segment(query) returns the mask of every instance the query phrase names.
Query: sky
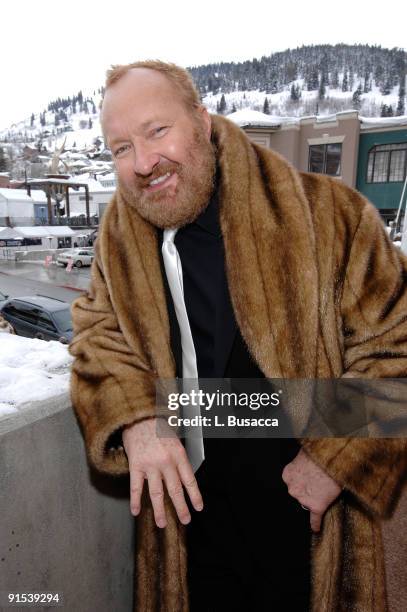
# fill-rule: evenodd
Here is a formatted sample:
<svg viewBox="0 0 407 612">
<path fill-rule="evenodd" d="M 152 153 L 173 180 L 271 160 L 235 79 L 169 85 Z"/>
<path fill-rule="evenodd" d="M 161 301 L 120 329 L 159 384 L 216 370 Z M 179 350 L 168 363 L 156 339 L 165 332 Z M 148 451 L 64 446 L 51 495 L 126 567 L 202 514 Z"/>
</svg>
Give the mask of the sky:
<svg viewBox="0 0 407 612">
<path fill-rule="evenodd" d="M 2 7 L 2 25 L 0 39 L 1 73 L 0 130 L 46 108 L 49 101 L 75 93 L 79 90 L 89 93 L 103 84 L 105 73 L 111 64 L 124 63 L 150 58 L 176 62 L 184 67 L 222 61 L 240 61 L 303 45 L 324 43 L 375 44 L 390 48 L 407 46 L 405 21 L 396 9 L 383 11 L 377 0 L 343 0 L 336 4 L 323 0 L 279 2 L 279 6 L 269 0 L 258 0 L 250 5 L 248 1 L 208 0 L 199 3 L 192 0 L 158 0 L 142 3 L 135 0 L 117 0 L 107 3 L 94 0 L 70 0 L 59 4 L 52 0 L 13 0 Z"/>
</svg>

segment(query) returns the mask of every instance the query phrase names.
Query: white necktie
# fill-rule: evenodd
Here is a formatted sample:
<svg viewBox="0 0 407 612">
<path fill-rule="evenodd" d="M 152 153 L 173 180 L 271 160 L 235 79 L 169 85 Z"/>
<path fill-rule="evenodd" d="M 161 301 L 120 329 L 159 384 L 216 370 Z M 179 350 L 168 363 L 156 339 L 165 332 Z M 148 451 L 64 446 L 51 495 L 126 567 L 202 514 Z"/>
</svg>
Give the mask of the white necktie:
<svg viewBox="0 0 407 612">
<path fill-rule="evenodd" d="M 187 385 L 190 389 L 182 389 L 186 392 L 198 387 L 198 375 L 196 355 L 184 299 L 182 266 L 179 254 L 174 243 L 174 239 L 178 229 L 164 229 L 162 250 L 164 265 L 180 330 L 182 351 L 182 373 L 183 379 L 189 379 Z M 194 472 L 198 469 L 204 459 L 204 449 L 202 431 L 201 425 L 194 427 L 194 437 L 186 437 L 185 444 L 186 450 Z M 183 416 L 190 418 L 200 415 L 200 407 L 191 405 L 183 409 Z"/>
</svg>

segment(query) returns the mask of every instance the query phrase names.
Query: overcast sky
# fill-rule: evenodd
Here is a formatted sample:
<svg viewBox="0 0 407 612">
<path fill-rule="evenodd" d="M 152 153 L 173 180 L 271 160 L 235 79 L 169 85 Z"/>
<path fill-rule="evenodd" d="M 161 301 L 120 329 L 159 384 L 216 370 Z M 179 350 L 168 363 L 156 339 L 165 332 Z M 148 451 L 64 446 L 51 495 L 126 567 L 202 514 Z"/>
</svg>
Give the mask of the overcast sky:
<svg viewBox="0 0 407 612">
<path fill-rule="evenodd" d="M 13 0 L 2 7 L 0 40 L 1 60 L 0 129 L 44 109 L 50 100 L 76 93 L 79 89 L 91 91 L 103 84 L 105 71 L 112 63 L 126 63 L 140 59 L 157 58 L 189 66 L 221 61 L 240 61 L 299 46 L 318 43 L 379 44 L 384 47 L 407 47 L 407 34 L 404 9 L 383 10 L 384 5 L 373 0 L 345 0 L 335 3 L 331 0 L 282 1 L 278 7 L 270 0 L 246 1 L 239 9 L 240 1 L 209 0 L 199 2 L 179 0 L 146 0 L 142 3 L 135 0 L 116 0 L 105 3 L 99 0 L 69 0 L 58 3 L 53 0 Z"/>
</svg>

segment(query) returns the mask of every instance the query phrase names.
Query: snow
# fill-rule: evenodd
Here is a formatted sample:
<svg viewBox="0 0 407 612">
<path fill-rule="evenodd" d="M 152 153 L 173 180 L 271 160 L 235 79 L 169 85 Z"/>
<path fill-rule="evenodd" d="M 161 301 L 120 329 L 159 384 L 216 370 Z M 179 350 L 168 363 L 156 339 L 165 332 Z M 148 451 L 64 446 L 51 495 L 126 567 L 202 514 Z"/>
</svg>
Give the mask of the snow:
<svg viewBox="0 0 407 612">
<path fill-rule="evenodd" d="M 0 417 L 17 412 L 21 405 L 30 401 L 44 400 L 68 391 L 70 374 L 69 367 L 73 359 L 69 354 L 67 346 L 55 341 L 47 342 L 43 340 L 26 338 L 2 332 L 0 336 Z"/>
<path fill-rule="evenodd" d="M 3 196 L 5 199 L 10 200 L 14 200 L 27 202 L 32 203 L 31 197 L 27 195 L 26 192 L 20 189 L 2 188 L 0 188 L 0 196 Z"/>
<path fill-rule="evenodd" d="M 282 122 L 282 117 L 271 116 L 258 111 L 247 109 L 243 109 L 227 115 L 227 118 L 235 123 L 240 126 L 280 126 Z"/>
<path fill-rule="evenodd" d="M 51 235 L 57 237 L 66 237 L 73 236 L 74 232 L 71 228 L 62 226 L 31 226 L 27 227 L 21 226 L 17 226 L 16 229 L 8 228 L 0 229 L 0 239 L 5 239 L 6 236 L 11 238 L 17 236 L 28 238 L 45 238 Z M 11 229 L 13 230 L 13 235 L 8 235 Z"/>
<path fill-rule="evenodd" d="M 361 129 L 368 129 L 374 127 L 379 127 L 400 126 L 407 125 L 407 115 L 402 116 L 390 117 L 365 117 L 359 116 L 361 123 Z"/>
</svg>

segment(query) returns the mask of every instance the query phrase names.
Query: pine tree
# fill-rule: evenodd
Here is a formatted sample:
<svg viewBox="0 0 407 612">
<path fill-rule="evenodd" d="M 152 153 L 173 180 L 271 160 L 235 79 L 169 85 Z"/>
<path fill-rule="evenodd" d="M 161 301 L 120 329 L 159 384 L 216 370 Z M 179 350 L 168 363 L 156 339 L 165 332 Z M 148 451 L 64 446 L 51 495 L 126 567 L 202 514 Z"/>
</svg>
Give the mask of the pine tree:
<svg viewBox="0 0 407 612">
<path fill-rule="evenodd" d="M 338 70 L 335 69 L 332 74 L 331 81 L 331 88 L 334 89 L 338 89 L 339 87 L 339 77 Z"/>
<path fill-rule="evenodd" d="M 89 117 L 88 125 L 88 129 L 91 129 L 93 127 L 93 123 L 91 118 Z"/>
<path fill-rule="evenodd" d="M 359 83 L 358 87 L 353 94 L 352 99 L 353 108 L 357 110 L 360 110 L 361 106 L 361 102 L 362 88 L 361 83 Z"/>
<path fill-rule="evenodd" d="M 269 102 L 267 97 L 265 97 L 263 107 L 263 113 L 269 115 L 270 115 L 270 111 Z"/>
<path fill-rule="evenodd" d="M 87 106 L 87 101 L 85 100 L 83 104 L 83 111 L 86 115 L 87 114 L 89 113 L 88 104 Z"/>
<path fill-rule="evenodd" d="M 325 75 L 323 74 L 322 73 L 318 91 L 318 98 L 319 100 L 323 100 L 325 97 L 326 92 L 325 81 Z"/>
<path fill-rule="evenodd" d="M 237 112 L 237 110 L 235 104 L 233 103 L 232 109 L 232 113 Z"/>
<path fill-rule="evenodd" d="M 8 161 L 5 155 L 3 147 L 0 147 L 0 172 L 7 172 L 8 170 L 8 165 L 9 167 Z"/>
<path fill-rule="evenodd" d="M 381 112 L 380 116 L 383 117 L 387 117 L 388 115 L 388 108 L 386 104 L 382 104 L 381 108 Z"/>
<path fill-rule="evenodd" d="M 382 95 L 389 95 L 391 91 L 391 88 L 390 79 L 387 77 L 382 83 L 380 87 L 380 91 Z"/>
<path fill-rule="evenodd" d="M 34 127 L 34 123 L 35 119 L 34 113 L 32 113 L 30 123 L 31 127 Z"/>
<path fill-rule="evenodd" d="M 220 114 L 224 114 L 226 112 L 227 106 L 224 94 L 222 94 L 219 105 L 219 112 Z"/>
<path fill-rule="evenodd" d="M 347 72 L 345 69 L 342 83 L 342 91 L 344 92 L 348 91 L 348 79 Z"/>
<path fill-rule="evenodd" d="M 387 112 L 387 116 L 389 117 L 393 117 L 394 115 L 394 113 L 392 105 L 391 104 L 388 108 Z"/>
<path fill-rule="evenodd" d="M 318 89 L 319 85 L 319 75 L 318 70 L 314 65 L 311 70 L 307 79 L 307 90 L 309 91 L 313 91 Z"/>
<path fill-rule="evenodd" d="M 398 102 L 397 106 L 396 113 L 397 116 L 401 116 L 405 114 L 405 89 L 403 85 L 404 78 L 403 74 L 402 77 L 400 81 L 399 90 Z"/>
</svg>

